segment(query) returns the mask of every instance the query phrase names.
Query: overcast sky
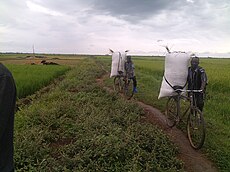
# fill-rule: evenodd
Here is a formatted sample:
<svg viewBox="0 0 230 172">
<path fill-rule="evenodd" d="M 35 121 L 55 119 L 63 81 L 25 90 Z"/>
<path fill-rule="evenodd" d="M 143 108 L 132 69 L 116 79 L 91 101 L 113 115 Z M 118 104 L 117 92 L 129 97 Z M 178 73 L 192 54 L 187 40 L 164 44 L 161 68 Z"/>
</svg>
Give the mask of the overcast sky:
<svg viewBox="0 0 230 172">
<path fill-rule="evenodd" d="M 230 57 L 230 0 L 128 0 L 2 0 L 0 4 L 0 52 L 32 52 L 33 44 L 37 53 L 62 53 L 107 54 L 109 48 L 121 51 L 128 49 L 131 54 L 147 54 L 151 55 L 162 54 L 165 52 L 164 45 L 168 45 L 172 51 L 190 51 L 201 55 L 214 56 L 226 56 Z"/>
</svg>

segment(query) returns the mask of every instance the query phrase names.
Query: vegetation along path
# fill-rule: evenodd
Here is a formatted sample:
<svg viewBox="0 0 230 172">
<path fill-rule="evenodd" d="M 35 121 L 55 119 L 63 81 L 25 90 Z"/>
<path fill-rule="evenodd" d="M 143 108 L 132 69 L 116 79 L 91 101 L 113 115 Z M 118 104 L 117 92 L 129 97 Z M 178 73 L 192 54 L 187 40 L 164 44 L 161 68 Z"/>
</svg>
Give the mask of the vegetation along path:
<svg viewBox="0 0 230 172">
<path fill-rule="evenodd" d="M 168 171 L 172 172 L 181 171 L 216 171 L 214 167 L 198 152 L 194 152 L 190 147 L 182 133 L 178 130 L 165 130 L 163 120 L 158 113 L 155 112 L 152 107 L 146 105 L 138 106 L 136 101 L 127 101 L 109 89 L 105 90 L 101 86 L 104 82 L 100 79 L 96 83 L 96 78 L 100 78 L 107 72 L 103 70 L 103 62 L 92 58 L 83 60 L 72 69 L 66 73 L 65 77 L 48 91 L 40 94 L 37 99 L 35 95 L 28 105 L 21 106 L 15 116 L 15 167 L 16 171 L 32 171 L 36 172 L 43 171 L 61 172 L 62 171 L 113 171 L 121 172 L 132 171 Z M 174 133 L 179 132 L 174 136 L 176 141 L 181 139 L 181 142 L 176 143 L 179 149 L 175 145 L 164 132 Z M 162 128 L 152 125 L 151 122 L 159 124 Z M 185 144 L 183 149 L 180 145 L 181 143 Z"/>
<path fill-rule="evenodd" d="M 177 159 L 178 150 L 168 138 L 160 129 L 149 123 L 144 123 L 140 120 L 144 113 L 143 109 L 137 106 L 135 102 L 130 102 L 126 101 L 116 94 L 108 92 L 100 87 L 96 81 L 96 78 L 100 78 L 105 72 L 100 67 L 101 62 L 91 58 L 83 60 L 73 68 L 67 72 L 63 80 L 59 82 L 51 89 L 34 98 L 28 105 L 20 107 L 15 116 L 15 167 L 16 171 L 29 171 L 38 172 L 42 171 L 46 172 L 79 171 L 115 171 L 119 172 L 134 171 L 184 171 L 183 162 Z"/>
<path fill-rule="evenodd" d="M 184 133 L 180 130 L 175 127 L 174 128 L 170 128 L 167 126 L 165 116 L 157 109 L 140 101 L 136 100 L 134 100 L 138 105 L 144 109 L 145 113 L 143 120 L 143 121 L 151 123 L 158 126 L 158 127 L 162 129 L 164 133 L 168 135 L 171 141 L 172 140 L 179 148 L 179 153 L 178 158 L 182 160 L 184 162 L 185 170 L 189 172 L 214 172 L 218 171 L 214 164 L 210 161 L 199 151 L 194 150 L 190 145 L 188 140 Z M 104 86 L 103 82 L 109 75 L 108 73 L 107 73 L 100 78 L 96 81 L 105 89 L 111 93 L 113 92 L 113 89 Z"/>
</svg>

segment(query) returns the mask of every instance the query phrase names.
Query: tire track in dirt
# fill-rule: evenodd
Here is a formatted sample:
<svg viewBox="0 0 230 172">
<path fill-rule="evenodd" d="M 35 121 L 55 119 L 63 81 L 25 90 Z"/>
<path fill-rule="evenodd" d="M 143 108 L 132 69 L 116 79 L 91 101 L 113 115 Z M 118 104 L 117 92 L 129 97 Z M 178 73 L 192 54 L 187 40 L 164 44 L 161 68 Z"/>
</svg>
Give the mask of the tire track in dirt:
<svg viewBox="0 0 230 172">
<path fill-rule="evenodd" d="M 149 122 L 157 126 L 162 129 L 163 132 L 168 135 L 170 139 L 179 149 L 179 153 L 178 158 L 182 160 L 184 162 L 185 170 L 188 172 L 217 172 L 218 170 L 214 164 L 209 160 L 199 151 L 195 150 L 191 147 L 189 142 L 188 139 L 183 132 L 175 127 L 171 128 L 168 127 L 166 123 L 166 119 L 164 115 L 161 112 L 161 111 L 155 108 L 140 101 L 135 100 L 131 100 L 133 101 L 143 108 L 145 112 L 144 119 L 145 122 Z M 103 82 L 105 78 L 109 77 L 108 73 L 107 73 L 100 78 L 96 79 L 97 83 L 104 89 L 110 93 L 114 91 L 109 87 L 105 87 Z"/>
</svg>

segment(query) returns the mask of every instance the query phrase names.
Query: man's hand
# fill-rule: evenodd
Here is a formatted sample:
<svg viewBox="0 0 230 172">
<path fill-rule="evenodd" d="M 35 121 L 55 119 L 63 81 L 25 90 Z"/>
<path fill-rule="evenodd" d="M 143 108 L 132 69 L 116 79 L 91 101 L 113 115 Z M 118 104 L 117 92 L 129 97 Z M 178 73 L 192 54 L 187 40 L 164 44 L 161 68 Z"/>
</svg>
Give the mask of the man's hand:
<svg viewBox="0 0 230 172">
<path fill-rule="evenodd" d="M 201 87 L 200 89 L 202 94 L 203 92 L 204 94 L 205 89 L 206 88 Z"/>
</svg>

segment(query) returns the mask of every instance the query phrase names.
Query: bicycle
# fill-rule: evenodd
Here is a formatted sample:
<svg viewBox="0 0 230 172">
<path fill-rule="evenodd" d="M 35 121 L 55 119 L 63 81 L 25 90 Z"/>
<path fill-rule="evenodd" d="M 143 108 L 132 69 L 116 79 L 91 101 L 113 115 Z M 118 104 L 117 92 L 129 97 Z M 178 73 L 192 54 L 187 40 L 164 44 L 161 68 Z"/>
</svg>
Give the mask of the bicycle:
<svg viewBox="0 0 230 172">
<path fill-rule="evenodd" d="M 119 93 L 123 93 L 128 100 L 129 100 L 133 97 L 134 93 L 133 88 L 133 80 L 122 74 L 124 73 L 120 72 L 119 71 L 119 75 L 117 75 L 114 79 L 114 90 Z"/>
<path fill-rule="evenodd" d="M 190 144 L 193 148 L 197 150 L 201 148 L 203 146 L 205 138 L 205 133 L 206 129 L 203 114 L 198 108 L 196 105 L 195 94 L 200 92 L 201 94 L 202 90 L 183 90 L 183 88 L 182 87 L 174 86 L 176 95 L 172 96 L 170 96 L 167 102 L 166 107 L 166 114 L 165 112 L 167 125 L 172 128 L 174 126 L 178 124 L 189 111 L 186 124 L 187 128 L 187 133 Z M 182 115 L 181 114 L 181 100 L 186 101 L 190 104 L 188 106 Z M 185 96 L 184 93 L 189 93 L 189 96 Z"/>
</svg>

